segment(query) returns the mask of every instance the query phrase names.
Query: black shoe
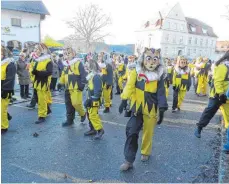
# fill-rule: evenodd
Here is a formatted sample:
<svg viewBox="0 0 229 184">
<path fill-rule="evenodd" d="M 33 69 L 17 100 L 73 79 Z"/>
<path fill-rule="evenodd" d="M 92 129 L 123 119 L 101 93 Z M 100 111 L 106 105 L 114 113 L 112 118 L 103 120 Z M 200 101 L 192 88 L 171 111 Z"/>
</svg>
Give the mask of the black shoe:
<svg viewBox="0 0 229 184">
<path fill-rule="evenodd" d="M 202 127 L 197 127 L 194 133 L 194 134 L 197 138 L 201 138 L 201 135 Z"/>
<path fill-rule="evenodd" d="M 39 124 L 45 122 L 45 118 L 43 117 L 39 117 L 37 121 L 36 120 L 35 124 Z"/>
<path fill-rule="evenodd" d="M 26 107 L 33 109 L 35 109 L 35 106 L 34 106 L 30 104 L 26 105 Z"/>
<path fill-rule="evenodd" d="M 84 133 L 84 136 L 87 136 L 96 135 L 97 131 L 93 129 L 90 130 Z"/>
<path fill-rule="evenodd" d="M 115 95 L 120 95 L 120 92 L 116 92 Z"/>
<path fill-rule="evenodd" d="M 109 113 L 110 112 L 109 107 L 106 107 L 103 112 L 104 113 Z"/>
<path fill-rule="evenodd" d="M 73 123 L 74 125 L 74 123 L 73 119 L 72 121 L 70 120 L 66 120 L 63 124 L 62 122 L 62 127 L 71 126 Z"/>
<path fill-rule="evenodd" d="M 86 118 L 86 112 L 84 116 L 81 116 L 81 122 L 84 122 Z"/>
<path fill-rule="evenodd" d="M 101 139 L 102 135 L 105 133 L 103 129 L 102 129 L 98 131 L 97 132 L 97 133 L 94 138 L 95 139 Z"/>
<path fill-rule="evenodd" d="M 9 121 L 12 119 L 12 116 L 8 113 L 7 112 L 7 117 Z"/>
<path fill-rule="evenodd" d="M 175 113 L 176 112 L 176 108 L 173 108 L 172 111 L 172 113 Z"/>
<path fill-rule="evenodd" d="M 7 129 L 1 129 L 1 134 L 3 134 L 7 132 L 9 130 Z"/>
<path fill-rule="evenodd" d="M 26 99 L 26 97 L 25 96 L 21 96 L 21 99 Z"/>
<path fill-rule="evenodd" d="M 25 98 L 31 98 L 31 96 L 27 95 L 26 94 Z"/>
<path fill-rule="evenodd" d="M 49 106 L 48 105 L 47 115 L 51 114 L 52 112 Z"/>
</svg>

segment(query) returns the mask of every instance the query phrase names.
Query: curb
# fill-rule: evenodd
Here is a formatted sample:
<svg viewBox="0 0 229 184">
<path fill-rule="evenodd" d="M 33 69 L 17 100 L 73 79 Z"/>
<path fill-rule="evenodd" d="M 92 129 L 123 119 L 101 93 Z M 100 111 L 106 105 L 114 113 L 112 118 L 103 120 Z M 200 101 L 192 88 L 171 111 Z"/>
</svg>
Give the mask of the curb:
<svg viewBox="0 0 229 184">
<path fill-rule="evenodd" d="M 229 183 L 229 155 L 226 154 L 221 151 L 220 154 L 220 158 L 219 169 L 218 174 L 219 172 L 218 182 L 221 183 Z M 221 123 L 221 146 L 220 144 L 221 150 L 223 150 L 223 146 L 225 142 L 226 139 L 225 130 L 223 123 Z"/>
</svg>

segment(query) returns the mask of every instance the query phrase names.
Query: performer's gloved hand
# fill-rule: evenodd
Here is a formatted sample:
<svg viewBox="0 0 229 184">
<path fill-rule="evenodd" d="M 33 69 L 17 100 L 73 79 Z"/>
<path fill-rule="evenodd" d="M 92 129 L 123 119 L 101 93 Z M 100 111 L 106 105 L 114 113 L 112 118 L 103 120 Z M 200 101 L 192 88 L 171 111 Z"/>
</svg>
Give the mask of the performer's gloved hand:
<svg viewBox="0 0 229 184">
<path fill-rule="evenodd" d="M 58 83 L 57 86 L 58 91 L 62 91 L 60 90 L 64 89 L 64 85 L 60 83 Z"/>
<path fill-rule="evenodd" d="M 127 104 L 127 100 L 122 100 L 121 104 L 119 106 L 119 113 L 121 114 L 122 113 L 125 108 L 126 110 Z"/>
<path fill-rule="evenodd" d="M 78 85 L 78 89 L 79 91 L 83 91 L 84 90 L 84 86 L 86 85 Z"/>
<path fill-rule="evenodd" d="M 2 90 L 1 93 L 1 98 L 5 99 L 8 98 L 9 99 L 14 95 L 14 91 L 12 90 Z"/>
<path fill-rule="evenodd" d="M 225 94 L 221 94 L 219 97 L 219 101 L 223 104 L 225 104 L 227 100 L 227 96 Z"/>
<path fill-rule="evenodd" d="M 157 122 L 158 126 L 159 125 L 162 123 L 164 116 L 164 112 L 169 108 L 160 108 L 159 111 L 159 118 Z"/>
<path fill-rule="evenodd" d="M 173 90 L 176 90 L 176 86 L 173 86 Z"/>
<path fill-rule="evenodd" d="M 107 84 L 106 87 L 107 90 L 112 86 Z"/>
<path fill-rule="evenodd" d="M 89 108 L 92 107 L 92 99 L 90 98 L 88 99 L 84 102 L 84 104 L 85 108 Z"/>
</svg>

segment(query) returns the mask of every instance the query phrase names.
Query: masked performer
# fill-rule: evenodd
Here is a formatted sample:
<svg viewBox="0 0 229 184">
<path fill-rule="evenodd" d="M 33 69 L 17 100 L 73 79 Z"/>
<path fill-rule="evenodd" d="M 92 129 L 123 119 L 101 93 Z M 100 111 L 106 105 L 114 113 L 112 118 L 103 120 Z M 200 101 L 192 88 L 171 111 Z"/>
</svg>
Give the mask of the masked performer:
<svg viewBox="0 0 229 184">
<path fill-rule="evenodd" d="M 207 61 L 208 63 L 208 58 L 204 57 L 206 58 L 199 58 L 199 59 L 198 63 L 195 64 L 197 71 L 198 69 L 197 79 L 198 83 L 197 81 L 197 90 L 196 92 L 199 97 L 202 92 L 203 97 L 204 96 L 206 96 L 208 80 L 208 68 Z"/>
<path fill-rule="evenodd" d="M 181 105 L 183 101 L 187 91 L 189 91 L 191 84 L 191 80 L 189 67 L 187 66 L 187 62 L 183 56 L 178 56 L 176 66 L 174 67 L 173 78 L 173 101 L 172 112 L 176 112 L 176 110 L 180 110 Z"/>
<path fill-rule="evenodd" d="M 35 49 L 36 59 L 33 60 L 32 65 L 32 71 L 33 87 L 36 92 L 37 96 L 38 108 L 38 120 L 34 123 L 38 124 L 44 122 L 47 115 L 51 113 L 50 104 L 50 85 L 52 72 L 53 66 L 51 61 L 51 57 L 49 53 L 48 48 L 43 44 L 36 44 Z"/>
<path fill-rule="evenodd" d="M 117 95 L 121 93 L 122 93 L 123 89 L 123 76 L 125 75 L 126 71 L 125 65 L 123 60 L 121 56 L 117 56 L 116 59 L 116 64 L 115 62 L 116 66 L 116 87 L 117 91 L 116 93 Z"/>
<path fill-rule="evenodd" d="M 166 57 L 165 62 L 167 69 L 167 75 L 165 79 L 165 84 L 166 96 L 168 99 L 169 91 L 169 87 L 171 83 L 172 85 L 172 79 L 173 67 L 172 62 L 168 57 L 167 59 Z"/>
<path fill-rule="evenodd" d="M 137 72 L 131 72 L 131 73 L 123 92 L 121 96 L 122 101 L 119 107 L 119 111 L 121 114 L 127 105 L 127 101 L 131 96 L 131 103 L 130 107 L 132 112 L 132 115 L 128 122 L 126 126 L 126 139 L 124 151 L 125 158 L 125 162 L 121 165 L 120 170 L 123 171 L 127 170 L 133 167 L 133 163 L 135 159 L 138 148 L 138 142 L 139 132 L 143 126 L 141 153 L 142 154 L 141 161 L 147 161 L 151 153 L 152 147 L 152 138 L 154 133 L 154 129 L 157 123 L 157 111 L 159 108 L 160 116 L 159 125 L 162 121 L 163 115 L 168 108 L 167 101 L 165 93 L 164 80 L 163 78 L 164 68 L 160 62 L 161 61 L 160 54 L 160 50 L 152 49 L 145 48 L 143 53 L 140 57 L 136 69 Z"/>
<path fill-rule="evenodd" d="M 102 79 L 100 76 L 100 69 L 98 63 L 93 60 L 91 60 L 90 59 L 88 69 L 89 67 L 89 74 L 87 75 L 88 85 L 88 97 L 84 104 L 87 109 L 88 117 L 89 122 L 90 130 L 84 133 L 85 136 L 95 135 L 94 139 L 100 139 L 104 133 L 104 131 L 102 123 L 98 113 L 98 110 L 100 106 L 101 96 L 103 88 L 102 85 Z"/>
<path fill-rule="evenodd" d="M 105 110 L 102 112 L 106 113 L 110 112 L 111 100 L 111 93 L 113 82 L 113 71 L 111 62 L 108 62 L 111 60 L 107 59 L 105 60 L 102 53 L 100 53 L 98 57 L 98 63 L 102 73 L 103 89 L 103 94 Z"/>
<path fill-rule="evenodd" d="M 69 126 L 73 124 L 74 123 L 75 115 L 75 111 L 77 111 L 81 117 L 81 122 L 84 122 L 86 118 L 86 114 L 84 109 L 83 106 L 83 99 L 82 93 L 87 82 L 86 79 L 86 72 L 82 62 L 81 63 L 80 59 L 75 57 L 76 55 L 72 48 L 66 48 L 64 51 L 64 55 L 65 61 L 63 62 L 64 66 L 65 66 L 60 79 L 60 84 L 65 85 L 65 96 L 66 114 L 67 120 L 61 125 L 64 126 Z"/>
<path fill-rule="evenodd" d="M 1 132 L 4 133 L 8 130 L 9 124 L 9 120 L 11 120 L 13 118 L 9 115 L 8 110 L 8 106 L 10 102 L 12 95 L 14 95 L 14 85 L 15 81 L 16 67 L 14 63 L 12 58 L 8 58 L 6 53 L 6 49 L 2 46 L 1 47 Z"/>
</svg>

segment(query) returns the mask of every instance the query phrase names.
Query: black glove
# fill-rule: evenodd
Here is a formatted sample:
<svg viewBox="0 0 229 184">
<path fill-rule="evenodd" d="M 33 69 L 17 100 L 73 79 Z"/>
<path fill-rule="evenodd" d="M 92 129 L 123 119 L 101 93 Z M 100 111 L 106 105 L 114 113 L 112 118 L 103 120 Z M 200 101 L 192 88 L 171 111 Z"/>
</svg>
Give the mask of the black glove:
<svg viewBox="0 0 229 184">
<path fill-rule="evenodd" d="M 78 89 L 79 91 L 83 91 L 84 90 L 84 86 L 86 85 L 79 85 L 78 83 Z"/>
<path fill-rule="evenodd" d="M 187 91 L 191 90 L 190 89 L 190 87 L 187 87 Z"/>
<path fill-rule="evenodd" d="M 173 90 L 176 90 L 176 86 L 173 86 Z"/>
<path fill-rule="evenodd" d="M 121 104 L 119 106 L 119 113 L 121 114 L 122 113 L 125 108 L 126 110 L 127 104 L 127 100 L 122 100 Z"/>
<path fill-rule="evenodd" d="M 12 90 L 2 90 L 1 93 L 1 98 L 5 99 L 8 98 L 9 99 L 14 95 L 14 91 Z"/>
<path fill-rule="evenodd" d="M 224 94 L 223 94 L 219 96 L 219 101 L 223 104 L 225 104 L 227 100 L 227 96 Z"/>
<path fill-rule="evenodd" d="M 168 109 L 166 108 L 160 108 L 159 111 L 159 118 L 157 122 L 158 126 L 159 125 L 162 123 L 164 116 L 164 112 Z"/>
<path fill-rule="evenodd" d="M 92 99 L 87 99 L 84 103 L 85 108 L 89 108 L 92 107 Z"/>
<path fill-rule="evenodd" d="M 33 75 L 36 75 L 37 74 L 37 70 L 35 68 L 32 72 Z"/>
<path fill-rule="evenodd" d="M 107 84 L 106 87 L 107 90 L 112 86 Z"/>
</svg>

